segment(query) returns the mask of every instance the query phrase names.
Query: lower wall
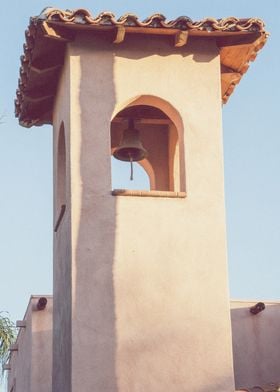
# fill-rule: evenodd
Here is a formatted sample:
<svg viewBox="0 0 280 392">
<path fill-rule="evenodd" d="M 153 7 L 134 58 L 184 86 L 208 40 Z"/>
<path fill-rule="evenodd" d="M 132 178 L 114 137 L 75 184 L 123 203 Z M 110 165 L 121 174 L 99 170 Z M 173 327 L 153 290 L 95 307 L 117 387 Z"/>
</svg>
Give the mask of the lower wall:
<svg viewBox="0 0 280 392">
<path fill-rule="evenodd" d="M 51 296 L 44 296 L 47 300 L 46 307 L 42 310 L 37 310 L 37 304 L 40 296 L 31 296 L 24 318 L 25 327 L 20 328 L 15 346 L 17 349 L 11 352 L 9 364 L 11 368 L 8 373 L 8 392 L 50 392 L 52 380 L 52 319 L 53 309 Z"/>
<path fill-rule="evenodd" d="M 252 315 L 248 309 L 259 301 L 231 301 L 231 313 L 233 345 L 234 370 L 236 389 L 268 384 L 280 380 L 280 327 L 280 302 L 265 302 L 265 310 L 256 315 Z M 8 376 L 8 392 L 14 385 L 19 392 L 42 391 L 51 392 L 51 361 L 52 333 L 51 329 L 52 309 L 52 298 L 48 296 L 48 304 L 45 311 L 33 311 L 39 297 L 33 297 L 28 307 L 25 318 L 27 325 L 21 330 L 17 340 L 18 351 L 12 353 L 10 361 L 11 367 Z"/>
<path fill-rule="evenodd" d="M 248 309 L 260 301 L 256 300 L 251 302 L 247 301 L 231 301 L 231 312 L 233 345 L 234 371 L 236 388 L 258 385 L 264 385 L 270 383 L 280 381 L 280 302 L 265 302 L 266 309 L 254 316 Z"/>
</svg>

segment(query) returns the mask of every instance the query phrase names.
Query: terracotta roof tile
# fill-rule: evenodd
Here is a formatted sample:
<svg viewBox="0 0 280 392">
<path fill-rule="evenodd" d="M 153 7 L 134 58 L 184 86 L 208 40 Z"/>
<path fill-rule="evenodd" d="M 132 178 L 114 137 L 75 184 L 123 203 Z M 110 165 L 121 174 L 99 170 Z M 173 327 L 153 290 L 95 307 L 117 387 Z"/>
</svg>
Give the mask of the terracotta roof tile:
<svg viewBox="0 0 280 392">
<path fill-rule="evenodd" d="M 78 9 L 73 11 L 67 10 L 61 10 L 53 8 L 45 8 L 38 17 L 33 19 L 64 22 L 78 24 L 101 25 L 112 25 L 116 26 L 120 25 L 129 26 L 140 27 L 161 28 L 187 30 L 218 31 L 237 31 L 264 32 L 264 24 L 262 20 L 257 18 L 241 19 L 230 17 L 222 19 L 206 18 L 201 21 L 193 22 L 188 16 L 182 16 L 170 21 L 166 21 L 166 17 L 160 13 L 154 14 L 142 21 L 140 21 L 137 15 L 130 13 L 124 15 L 117 19 L 113 13 L 109 12 L 102 12 L 97 17 L 93 17 L 88 10 L 82 9 Z"/>
<path fill-rule="evenodd" d="M 117 19 L 112 12 L 104 12 L 95 17 L 88 11 L 84 9 L 79 9 L 74 11 L 45 8 L 39 16 L 31 18 L 29 26 L 25 33 L 26 42 L 24 46 L 24 54 L 20 57 L 21 62 L 19 82 L 15 103 L 15 111 L 21 125 L 28 127 L 52 122 L 52 111 L 54 98 L 61 68 L 63 64 L 66 43 L 74 39 L 77 31 L 82 30 L 94 32 L 103 30 L 104 34 L 114 33 L 122 28 L 122 35 L 113 42 L 121 43 L 125 34 L 148 34 L 151 38 L 155 35 L 174 36 L 181 32 L 190 36 L 216 39 L 217 45 L 220 49 L 222 98 L 224 104 L 248 68 L 249 62 L 254 60 L 257 53 L 265 43 L 268 35 L 265 31 L 263 21 L 257 18 L 241 19 L 233 17 L 222 19 L 208 18 L 194 22 L 189 17 L 181 16 L 168 22 L 162 14 L 155 14 L 142 21 L 134 14 L 126 14 Z M 174 50 L 186 43 L 183 39 L 174 46 Z"/>
</svg>

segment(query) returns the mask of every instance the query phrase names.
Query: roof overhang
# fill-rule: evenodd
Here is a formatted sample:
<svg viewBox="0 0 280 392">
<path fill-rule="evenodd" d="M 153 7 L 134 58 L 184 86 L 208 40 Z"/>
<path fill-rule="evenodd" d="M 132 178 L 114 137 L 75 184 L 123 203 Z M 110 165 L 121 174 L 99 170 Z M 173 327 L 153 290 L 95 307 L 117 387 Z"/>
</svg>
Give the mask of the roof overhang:
<svg viewBox="0 0 280 392">
<path fill-rule="evenodd" d="M 66 44 L 74 40 L 77 32 L 86 31 L 92 34 L 100 32 L 108 35 L 114 44 L 121 44 L 128 35 L 139 34 L 163 36 L 168 37 L 174 47 L 181 47 L 187 44 L 189 37 L 199 37 L 215 39 L 217 45 L 220 49 L 222 102 L 226 103 L 233 90 L 249 67 L 249 62 L 254 60 L 258 52 L 264 45 L 268 35 L 264 29 L 264 23 L 259 19 L 238 19 L 233 17 L 222 19 L 209 18 L 196 22 L 185 16 L 179 17 L 175 20 L 167 22 L 165 17 L 160 14 L 155 14 L 143 21 L 139 21 L 137 16 L 128 13 L 116 20 L 112 13 L 105 12 L 94 18 L 87 10 L 81 9 L 74 11 L 64 11 L 51 8 L 47 8 L 38 17 L 30 18 L 30 23 L 26 32 L 26 42 L 24 46 L 24 53 L 21 57 L 21 63 L 19 85 L 15 102 L 15 111 L 21 125 L 29 128 L 33 125 L 52 124 L 53 105 L 60 73 L 64 60 Z"/>
</svg>

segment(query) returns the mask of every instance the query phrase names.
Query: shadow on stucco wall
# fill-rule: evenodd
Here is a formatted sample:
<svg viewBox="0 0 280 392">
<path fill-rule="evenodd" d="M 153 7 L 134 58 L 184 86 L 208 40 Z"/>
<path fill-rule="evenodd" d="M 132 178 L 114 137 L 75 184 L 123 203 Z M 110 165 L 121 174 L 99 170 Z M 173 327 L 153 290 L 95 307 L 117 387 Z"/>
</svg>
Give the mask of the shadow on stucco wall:
<svg viewBox="0 0 280 392">
<path fill-rule="evenodd" d="M 72 391 L 97 392 L 104 391 L 113 392 L 118 390 L 117 385 L 115 367 L 115 353 L 116 349 L 114 279 L 113 273 L 114 267 L 116 198 L 111 195 L 110 123 L 115 104 L 113 65 L 114 57 L 112 51 L 102 50 L 102 37 L 95 38 L 84 36 L 79 45 L 81 78 L 79 97 L 81 112 L 80 120 L 81 124 L 80 170 L 81 192 L 79 223 L 76 244 L 76 250 L 72 246 L 73 256 L 72 282 L 73 286 L 72 343 Z"/>
</svg>

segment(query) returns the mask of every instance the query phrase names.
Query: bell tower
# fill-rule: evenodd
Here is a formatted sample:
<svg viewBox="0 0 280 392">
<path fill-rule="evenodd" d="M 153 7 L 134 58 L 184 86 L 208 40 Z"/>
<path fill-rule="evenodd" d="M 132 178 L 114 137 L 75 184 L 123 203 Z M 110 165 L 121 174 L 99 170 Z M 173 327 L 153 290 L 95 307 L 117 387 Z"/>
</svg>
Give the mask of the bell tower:
<svg viewBox="0 0 280 392">
<path fill-rule="evenodd" d="M 197 23 L 184 16 L 168 23 L 159 13 L 141 23 L 135 15 L 128 14 L 117 20 L 112 13 L 104 13 L 95 18 L 87 10 L 63 11 L 50 8 L 32 20 L 27 34 L 32 54 L 25 52 L 29 90 L 18 90 L 17 113 L 23 126 L 53 123 L 54 161 L 54 297 L 53 392 L 152 392 L 205 391 L 230 392 L 234 390 L 229 309 L 224 196 L 221 104 L 226 101 L 266 38 L 262 22 L 255 19 L 205 20 Z M 111 189 L 111 155 L 132 165 L 140 164 L 149 175 L 150 190 Z"/>
</svg>

